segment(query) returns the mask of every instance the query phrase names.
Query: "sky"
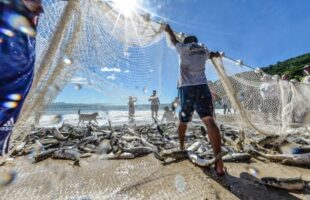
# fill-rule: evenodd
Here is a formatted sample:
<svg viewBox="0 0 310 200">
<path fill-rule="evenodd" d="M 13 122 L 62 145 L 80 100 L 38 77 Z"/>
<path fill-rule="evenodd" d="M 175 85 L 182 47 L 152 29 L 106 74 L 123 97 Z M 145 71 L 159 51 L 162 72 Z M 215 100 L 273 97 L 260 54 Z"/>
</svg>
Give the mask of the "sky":
<svg viewBox="0 0 310 200">
<path fill-rule="evenodd" d="M 213 50 L 224 51 L 227 56 L 237 59 L 241 59 L 247 64 L 254 67 L 263 67 L 303 54 L 310 52 L 310 5 L 309 0 L 205 0 L 138 0 L 141 6 L 162 18 L 162 20 L 170 24 L 175 31 L 196 35 L 200 42 L 204 43 L 209 49 Z M 55 101 L 61 102 L 80 103 L 95 103 L 126 104 L 127 100 L 123 98 L 110 97 L 91 89 L 83 88 L 79 90 L 74 89 L 74 85 L 70 84 L 64 90 Z M 175 58 L 170 62 L 166 55 L 164 61 L 173 66 L 174 71 L 167 73 L 163 73 L 160 81 L 168 84 L 162 84 L 163 89 L 161 94 L 164 102 L 172 101 L 173 97 L 177 95 L 175 87 L 176 79 L 174 75 L 170 78 L 166 75 L 176 73 L 177 65 Z M 170 70 L 164 67 L 163 70 Z M 141 103 L 146 103 L 146 101 L 141 101 Z M 151 94 L 147 92 L 146 96 Z"/>
</svg>

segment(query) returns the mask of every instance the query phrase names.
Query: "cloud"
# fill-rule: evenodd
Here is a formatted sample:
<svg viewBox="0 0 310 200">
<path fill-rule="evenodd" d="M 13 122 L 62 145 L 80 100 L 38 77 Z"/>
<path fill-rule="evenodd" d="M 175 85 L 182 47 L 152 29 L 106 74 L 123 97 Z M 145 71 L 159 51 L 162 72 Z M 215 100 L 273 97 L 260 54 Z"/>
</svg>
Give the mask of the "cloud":
<svg viewBox="0 0 310 200">
<path fill-rule="evenodd" d="M 79 84 L 84 85 L 88 84 L 88 82 L 86 78 L 80 77 L 74 77 L 71 79 L 71 83 L 75 84 Z"/>
<path fill-rule="evenodd" d="M 110 80 L 115 80 L 116 78 L 115 74 L 113 74 L 106 77 L 106 78 Z"/>
<path fill-rule="evenodd" d="M 105 67 L 100 69 L 102 70 L 100 71 L 105 72 L 119 72 L 117 73 L 121 72 L 121 69 L 117 68 L 111 68 Z"/>
</svg>

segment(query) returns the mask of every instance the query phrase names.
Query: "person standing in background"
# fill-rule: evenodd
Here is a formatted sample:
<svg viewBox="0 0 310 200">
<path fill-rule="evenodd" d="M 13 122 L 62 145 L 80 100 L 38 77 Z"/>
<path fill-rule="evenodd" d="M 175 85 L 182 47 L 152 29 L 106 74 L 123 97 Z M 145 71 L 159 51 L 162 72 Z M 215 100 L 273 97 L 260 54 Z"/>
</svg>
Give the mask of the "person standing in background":
<svg viewBox="0 0 310 200">
<path fill-rule="evenodd" d="M 133 120 L 135 116 L 135 103 L 137 100 L 137 98 L 135 97 L 129 96 L 128 106 L 129 110 L 128 116 L 129 120 Z"/>
<path fill-rule="evenodd" d="M 286 74 L 282 75 L 281 79 L 287 81 L 289 81 L 291 77 L 290 76 L 289 74 Z"/>
<path fill-rule="evenodd" d="M 25 99 L 31 87 L 34 75 L 36 34 L 36 30 L 39 15 L 44 11 L 40 0 L 12 0 L 10 1 L 0 1 L 0 156 L 2 156 L 8 152 L 10 136 L 14 125 L 17 120 Z M 12 23 L 18 19 L 21 23 Z"/>
<path fill-rule="evenodd" d="M 223 113 L 224 115 L 228 114 L 227 111 L 228 107 L 228 103 L 227 103 L 226 99 L 223 98 L 221 102 L 221 103 L 223 107 Z"/>
<path fill-rule="evenodd" d="M 303 77 L 301 82 L 304 84 L 310 84 L 310 65 L 307 65 L 303 68 L 306 75 L 306 76 Z"/>
<path fill-rule="evenodd" d="M 158 113 L 160 102 L 158 97 L 157 96 L 157 91 L 155 90 L 153 90 L 153 94 L 150 96 L 149 100 L 151 103 L 151 114 L 152 118 L 158 119 Z"/>
</svg>

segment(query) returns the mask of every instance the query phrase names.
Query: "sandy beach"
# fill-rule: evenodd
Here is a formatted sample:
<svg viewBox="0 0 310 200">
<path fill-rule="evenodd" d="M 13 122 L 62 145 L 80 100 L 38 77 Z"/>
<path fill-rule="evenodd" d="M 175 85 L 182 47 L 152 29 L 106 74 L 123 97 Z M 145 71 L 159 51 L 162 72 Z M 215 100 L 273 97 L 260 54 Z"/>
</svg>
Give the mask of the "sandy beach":
<svg viewBox="0 0 310 200">
<path fill-rule="evenodd" d="M 98 155 L 93 155 L 92 157 L 82 160 L 79 167 L 73 166 L 71 161 L 54 160 L 50 159 L 33 165 L 26 157 L 19 157 L 11 163 L 1 167 L 1 174 L 13 170 L 18 174 L 13 183 L 6 187 L 0 189 L 0 193 L 1 199 L 14 199 L 18 200 L 35 199 L 97 200 L 106 199 L 193 199 L 197 200 L 210 199 L 253 199 L 251 200 L 268 199 L 310 199 L 310 190 L 306 190 L 302 192 L 289 192 L 285 190 L 271 188 L 256 183 L 254 179 L 266 176 L 271 176 L 284 178 L 301 177 L 305 180 L 310 180 L 310 176 L 309 169 L 285 166 L 273 163 L 265 163 L 255 160 L 251 163 L 226 163 L 227 171 L 227 175 L 223 178 L 218 178 L 212 169 L 204 169 L 195 166 L 188 161 L 184 161 L 167 165 L 163 165 L 151 155 L 131 160 L 100 160 Z"/>
<path fill-rule="evenodd" d="M 74 0 L 0 1 L 0 153 L 5 157 L 0 157 L 0 200 L 235 200 L 310 200 L 310 74 L 309 41 L 310 1 L 206 1 Z M 222 162 L 223 160 L 226 172 L 222 178 L 215 174 L 214 164 L 218 173 L 223 175 Z"/>
<path fill-rule="evenodd" d="M 194 165 L 188 160 L 164 165 L 151 154 L 147 156 L 126 160 L 110 160 L 102 159 L 102 155 L 92 154 L 91 158 L 85 158 L 80 161 L 80 167 L 72 165 L 72 161 L 48 159 L 39 163 L 33 164 L 27 156 L 18 157 L 2 166 L 0 166 L 0 171 L 1 175 L 11 171 L 16 172 L 16 178 L 10 185 L 0 188 L 0 199 L 25 200 L 23 199 L 80 200 L 131 199 L 193 199 L 197 200 L 214 199 L 249 199 L 253 200 L 268 199 L 299 199 L 310 200 L 310 191 L 309 187 L 301 192 L 289 192 L 285 190 L 272 188 L 262 185 L 257 182 L 259 178 L 268 176 L 280 178 L 287 178 L 302 177 L 303 180 L 310 181 L 310 169 L 287 166 L 275 163 L 262 161 L 252 158 L 250 163 L 224 163 L 227 168 L 227 175 L 223 178 L 217 177 L 213 169 L 201 168 Z M 124 112 L 113 113 L 109 115 L 116 124 L 122 123 L 126 123 L 127 118 Z M 77 115 L 65 115 L 62 120 L 68 122 L 75 124 L 77 123 Z M 137 118 L 140 123 L 147 123 L 146 112 L 137 112 Z M 52 117 L 52 116 L 44 116 L 41 122 L 45 126 Z M 99 119 L 100 124 L 106 122 L 106 119 Z"/>
</svg>

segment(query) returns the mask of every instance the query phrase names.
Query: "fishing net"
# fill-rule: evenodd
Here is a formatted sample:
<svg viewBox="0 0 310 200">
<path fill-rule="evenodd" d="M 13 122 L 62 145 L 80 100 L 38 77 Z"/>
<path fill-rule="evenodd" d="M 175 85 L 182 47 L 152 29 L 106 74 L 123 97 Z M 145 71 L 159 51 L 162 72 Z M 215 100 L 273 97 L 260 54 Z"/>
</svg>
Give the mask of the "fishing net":
<svg viewBox="0 0 310 200">
<path fill-rule="evenodd" d="M 247 67 L 242 65 L 242 61 L 235 61 L 228 58 L 221 59 L 216 57 L 212 62 L 221 80 L 211 83 L 210 87 L 219 92 L 222 99 L 227 99 L 227 106 L 231 108 L 233 115 L 219 116 L 219 121 L 223 120 L 224 123 L 231 123 L 238 126 L 241 129 L 250 128 L 255 131 L 265 135 L 272 134 L 287 134 L 295 132 L 304 133 L 308 132 L 307 127 L 309 127 L 309 113 L 310 107 L 307 102 L 310 100 L 307 95 L 310 91 L 310 86 L 293 81 L 280 80 L 279 76 L 269 76 L 259 69 L 254 70 L 242 69 Z"/>
<path fill-rule="evenodd" d="M 110 1 L 95 0 L 67 1 L 45 0 L 44 4 L 45 12 L 40 19 L 37 38 L 37 54 L 35 79 L 32 88 L 15 129 L 15 138 L 29 132 L 30 125 L 37 119 L 56 98 L 66 85 L 71 83 L 92 88 L 108 96 L 126 99 L 130 96 L 137 96 L 141 98 L 149 97 L 149 90 L 156 89 L 162 99 L 172 101 L 170 93 L 176 93 L 176 87 L 178 71 L 178 57 L 174 49 L 169 48 L 168 38 L 163 32 L 164 26 L 152 20 L 150 14 L 139 11 L 128 17 L 121 15 Z M 216 189 L 207 187 L 205 183 L 211 181 L 199 170 L 189 163 L 182 163 L 176 171 L 173 165 L 167 168 L 148 157 L 137 161 L 93 161 L 82 163 L 83 167 L 75 170 L 70 174 L 71 166 L 63 167 L 63 163 L 57 163 L 50 161 L 46 164 L 19 166 L 15 168 L 23 174 L 12 194 L 9 189 L 3 193 L 3 197 L 19 199 L 42 197 L 57 199 L 75 199 L 77 195 L 81 199 L 175 199 L 179 197 L 186 199 L 218 199 Z M 214 105 L 220 113 L 216 115 L 216 122 L 265 134 L 283 134 L 295 130 L 304 131 L 309 125 L 310 86 L 280 80 L 276 77 L 271 77 L 258 70 L 250 68 L 241 62 L 223 56 L 207 61 L 206 72 L 214 98 Z M 224 116 L 222 112 L 223 101 L 232 112 Z M 57 179 L 41 179 L 47 175 L 53 177 L 57 175 Z M 223 199 L 233 198 L 224 194 Z M 60 168 L 69 176 L 64 176 Z M 291 129 L 297 126 L 301 129 Z M 51 167 L 47 171 L 46 166 Z M 54 171 L 51 166 L 55 167 Z"/>
<path fill-rule="evenodd" d="M 103 94 L 121 98 L 127 97 L 131 95 L 140 96 L 145 96 L 149 88 L 156 88 L 160 94 L 161 88 L 161 63 L 165 42 L 162 32 L 163 26 L 159 24 L 150 21 L 149 15 L 145 14 L 134 14 L 129 19 L 121 15 L 113 8 L 113 4 L 102 1 L 82 1 L 81 3 L 76 1 L 51 1 L 44 1 L 45 14 L 40 19 L 40 23 L 38 28 L 37 43 L 36 77 L 27 102 L 21 115 L 19 127 L 25 127 L 25 124 L 29 124 L 29 120 L 33 120 L 33 114 L 41 115 L 46 107 L 54 101 L 65 85 L 71 82 L 94 88 Z"/>
<path fill-rule="evenodd" d="M 105 95 L 126 100 L 131 96 L 137 96 L 141 99 L 146 99 L 150 90 L 156 89 L 162 99 L 167 99 L 172 102 L 171 93 L 177 94 L 176 85 L 178 73 L 178 58 L 174 50 L 170 46 L 166 36 L 163 32 L 164 25 L 154 21 L 148 13 L 140 10 L 129 16 L 123 16 L 111 1 L 92 0 L 88 1 L 64 1 L 46 0 L 44 4 L 45 11 L 40 20 L 37 38 L 37 51 L 36 76 L 30 93 L 16 128 L 20 132 L 26 128 L 42 115 L 46 109 L 68 83 L 72 83 L 93 88 Z M 221 123 L 231 123 L 242 129 L 248 127 L 265 134 L 282 134 L 294 126 L 305 127 L 307 123 L 307 113 L 309 109 L 309 87 L 292 82 L 283 81 L 276 77 L 269 77 L 261 71 L 252 69 L 242 63 L 223 56 L 223 57 L 207 61 L 206 72 L 209 81 L 209 85 L 217 98 L 213 100 L 216 108 L 223 108 L 223 99 L 232 111 L 232 115 L 218 115 L 217 120 Z M 179 34 L 179 39 L 183 36 Z"/>
</svg>

